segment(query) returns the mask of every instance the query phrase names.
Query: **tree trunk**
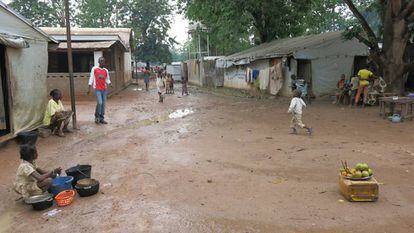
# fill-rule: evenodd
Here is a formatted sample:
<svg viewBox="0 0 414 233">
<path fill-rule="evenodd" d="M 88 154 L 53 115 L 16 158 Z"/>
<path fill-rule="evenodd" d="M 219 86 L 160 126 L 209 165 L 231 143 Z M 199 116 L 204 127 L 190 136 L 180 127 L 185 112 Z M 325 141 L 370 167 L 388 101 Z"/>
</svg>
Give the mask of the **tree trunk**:
<svg viewBox="0 0 414 233">
<path fill-rule="evenodd" d="M 403 95 L 404 91 L 404 81 L 403 77 L 404 73 L 404 68 L 398 65 L 390 64 L 386 66 L 384 66 L 384 79 L 386 82 L 388 86 L 387 87 L 387 91 L 399 95 Z"/>
<path fill-rule="evenodd" d="M 371 56 L 374 60 L 381 68 L 384 73 L 376 75 L 382 75 L 388 86 L 387 91 L 395 92 L 396 94 L 400 95 L 404 93 L 404 75 L 407 70 L 406 60 L 404 56 L 406 51 L 408 41 L 411 35 L 408 25 L 414 21 L 414 0 L 406 1 L 399 0 L 385 1 L 377 1 L 385 7 L 383 17 L 383 45 L 380 49 L 378 45 L 379 40 L 370 26 L 364 17 L 355 6 L 352 0 L 343 0 L 349 7 L 355 16 L 360 22 L 362 27 L 366 34 L 365 36 L 359 35 L 356 36 L 359 40 L 371 48 Z"/>
<path fill-rule="evenodd" d="M 401 96 L 404 92 L 404 85 L 403 76 L 405 72 L 405 66 L 404 55 L 406 50 L 407 44 L 409 37 L 409 33 L 407 33 L 407 22 L 403 19 L 399 19 L 398 17 L 394 17 L 392 10 L 390 6 L 385 15 L 384 26 L 384 39 L 382 55 L 384 59 L 381 65 L 383 69 L 384 73 L 384 79 L 388 86 L 388 90 Z"/>
</svg>

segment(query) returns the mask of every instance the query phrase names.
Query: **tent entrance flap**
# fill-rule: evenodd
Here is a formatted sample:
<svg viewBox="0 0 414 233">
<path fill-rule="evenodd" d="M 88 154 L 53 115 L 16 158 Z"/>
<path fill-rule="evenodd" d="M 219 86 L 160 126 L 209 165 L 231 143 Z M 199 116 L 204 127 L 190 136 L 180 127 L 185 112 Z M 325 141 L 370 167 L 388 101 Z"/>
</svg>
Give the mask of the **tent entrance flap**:
<svg viewBox="0 0 414 233">
<path fill-rule="evenodd" d="M 10 120 L 9 116 L 8 95 L 8 86 L 6 69 L 5 62 L 5 46 L 0 44 L 0 75 L 1 79 L 0 86 L 0 136 L 2 136 L 6 135 L 10 133 Z"/>
<path fill-rule="evenodd" d="M 309 85 L 307 89 L 312 90 L 312 67 L 311 60 L 298 59 L 297 62 L 298 63 L 297 68 L 297 76 L 299 79 L 301 78 L 305 80 L 308 84 Z"/>
</svg>

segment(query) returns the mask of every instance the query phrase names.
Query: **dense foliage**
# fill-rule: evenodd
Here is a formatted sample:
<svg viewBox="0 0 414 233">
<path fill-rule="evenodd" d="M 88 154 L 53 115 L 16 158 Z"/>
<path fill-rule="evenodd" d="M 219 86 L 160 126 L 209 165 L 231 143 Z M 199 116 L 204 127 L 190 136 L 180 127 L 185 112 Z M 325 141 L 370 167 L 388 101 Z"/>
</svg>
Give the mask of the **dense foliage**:
<svg viewBox="0 0 414 233">
<path fill-rule="evenodd" d="M 190 20 L 200 22 L 208 28 L 212 46 L 219 50 L 219 54 L 227 54 L 239 51 L 247 47 L 257 44 L 263 43 L 282 38 L 329 31 L 344 30 L 349 23 L 350 19 L 345 3 L 341 0 L 241 0 L 237 1 L 231 0 L 223 0 L 219 1 L 211 0 L 179 0 L 183 10 Z"/>
<path fill-rule="evenodd" d="M 168 0 L 73 0 L 71 6 L 72 22 L 75 26 L 84 27 L 128 27 L 133 28 L 135 37 L 135 55 L 138 60 L 149 62 L 170 62 L 172 58 L 169 48 L 173 46 L 175 42 L 167 33 L 170 27 L 170 16 L 175 7 L 170 5 Z M 65 26 L 63 0 L 13 0 L 10 4 L 11 7 L 33 22 L 36 26 Z"/>
</svg>

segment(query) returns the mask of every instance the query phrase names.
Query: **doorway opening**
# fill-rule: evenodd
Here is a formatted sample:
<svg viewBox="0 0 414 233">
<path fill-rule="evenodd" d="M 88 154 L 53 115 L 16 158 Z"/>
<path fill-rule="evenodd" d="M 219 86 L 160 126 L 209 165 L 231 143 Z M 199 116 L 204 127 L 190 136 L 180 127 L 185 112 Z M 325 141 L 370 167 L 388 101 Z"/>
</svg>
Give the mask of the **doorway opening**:
<svg viewBox="0 0 414 233">
<path fill-rule="evenodd" d="M 367 61 L 367 57 L 365 56 L 355 56 L 354 61 L 353 72 L 353 76 L 357 76 L 357 74 L 359 71 L 360 70 L 366 68 L 368 64 Z"/>
<path fill-rule="evenodd" d="M 1 80 L 0 85 L 0 136 L 3 136 L 8 134 L 11 132 L 10 127 L 10 117 L 9 111 L 10 113 L 8 86 L 7 76 L 6 63 L 6 49 L 4 45 L 0 45 L 0 74 Z"/>
<path fill-rule="evenodd" d="M 308 60 L 301 59 L 297 60 L 297 78 L 300 79 L 304 79 L 307 85 L 308 94 L 310 98 L 314 98 L 314 96 L 312 86 L 312 69 L 311 60 Z"/>
</svg>

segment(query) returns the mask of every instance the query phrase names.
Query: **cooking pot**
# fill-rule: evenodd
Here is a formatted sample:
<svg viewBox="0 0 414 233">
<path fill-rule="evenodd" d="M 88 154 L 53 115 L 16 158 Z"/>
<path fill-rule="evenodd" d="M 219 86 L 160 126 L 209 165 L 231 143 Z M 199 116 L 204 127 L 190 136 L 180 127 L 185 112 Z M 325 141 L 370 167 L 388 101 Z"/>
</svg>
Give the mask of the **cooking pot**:
<svg viewBox="0 0 414 233">
<path fill-rule="evenodd" d="M 68 176 L 70 176 L 74 177 L 72 184 L 73 186 L 76 185 L 78 180 L 91 177 L 91 165 L 78 165 L 65 170 L 65 171 Z"/>
<path fill-rule="evenodd" d="M 25 201 L 27 204 L 31 204 L 34 210 L 38 210 L 39 211 L 47 209 L 53 206 L 53 195 L 48 193 L 49 194 L 44 194 L 40 195 L 32 196 L 26 199 Z"/>
<path fill-rule="evenodd" d="M 92 179 L 86 178 L 88 179 L 83 179 L 79 180 L 75 186 L 76 191 L 78 192 L 79 196 L 84 197 L 95 195 L 99 190 L 99 181 Z"/>
</svg>

